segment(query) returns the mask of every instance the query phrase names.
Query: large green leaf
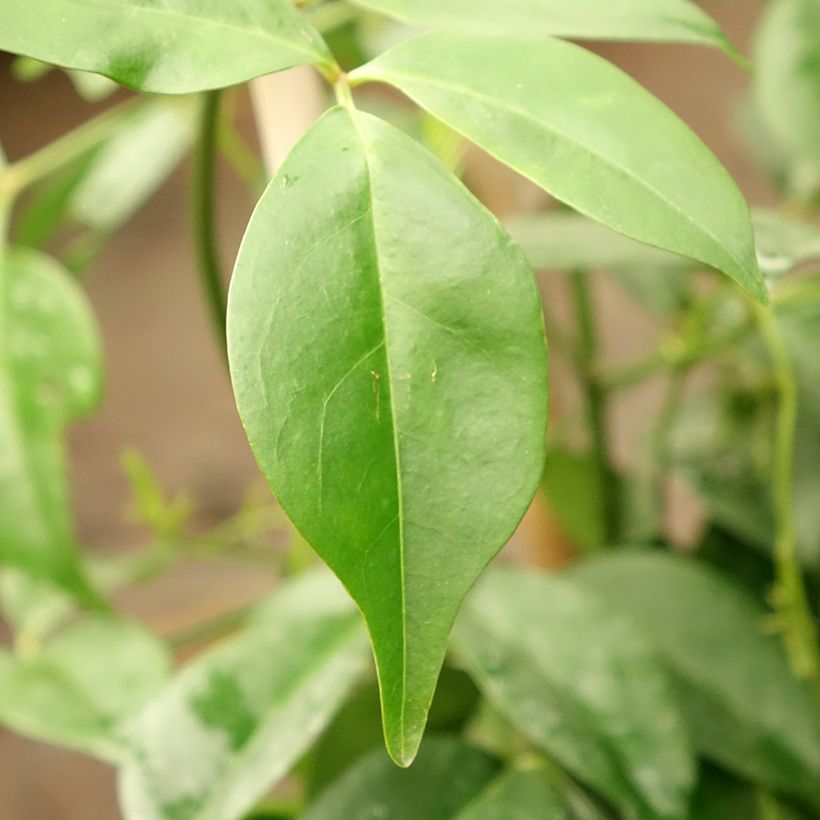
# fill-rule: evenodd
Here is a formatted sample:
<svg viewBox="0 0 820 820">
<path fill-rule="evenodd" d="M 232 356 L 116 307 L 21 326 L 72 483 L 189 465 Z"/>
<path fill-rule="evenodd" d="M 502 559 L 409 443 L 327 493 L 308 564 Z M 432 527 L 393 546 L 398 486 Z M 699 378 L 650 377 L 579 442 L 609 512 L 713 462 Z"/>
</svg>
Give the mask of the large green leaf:
<svg viewBox="0 0 820 820">
<path fill-rule="evenodd" d="M 636 626 L 650 636 L 675 677 L 684 710 L 698 746 L 705 755 L 755 781 L 772 788 L 799 794 L 820 805 L 820 709 L 809 686 L 792 676 L 780 640 L 765 630 L 764 611 L 747 595 L 718 574 L 689 559 L 662 554 L 624 553 L 590 561 L 571 572 L 575 582 L 601 596 L 613 609 L 634 616 Z"/>
<path fill-rule="evenodd" d="M 49 579 L 90 604 L 96 598 L 80 568 L 74 545 L 61 436 L 64 426 L 92 409 L 99 399 L 101 379 L 101 353 L 96 326 L 82 291 L 53 260 L 31 251 L 9 250 L 0 263 L 0 467 L 0 560 L 41 578 Z"/>
<path fill-rule="evenodd" d="M 492 704 L 524 734 L 576 777 L 599 791 L 631 817 L 683 818 L 693 780 L 693 762 L 685 731 L 664 672 L 647 643 L 635 634 L 629 619 L 614 617 L 590 596 L 563 579 L 507 568 L 488 572 L 468 599 L 454 631 L 454 648 Z"/>
<path fill-rule="evenodd" d="M 526 260 L 489 213 L 433 157 L 390 125 L 366 115 L 335 108 L 317 123 L 291 155 L 262 198 L 244 239 L 232 284 L 229 311 L 229 352 L 237 403 L 255 455 L 280 502 L 304 536 L 344 582 L 367 619 L 379 671 L 387 746 L 395 760 L 407 766 L 417 750 L 452 623 L 464 594 L 514 530 L 535 491 L 543 461 L 546 418 L 546 352 L 539 298 Z"/>
<path fill-rule="evenodd" d="M 366 666 L 366 641 L 359 617 L 346 594 L 329 572 L 307 574 L 282 587 L 259 609 L 245 632 L 190 664 L 136 717 L 128 728 L 129 758 L 121 773 L 120 789 L 124 815 L 129 820 L 232 820 L 243 816 L 296 762 L 331 719 Z"/>
<path fill-rule="evenodd" d="M 797 158 L 804 157 L 816 162 L 820 159 L 820 2 L 816 0 L 777 0 L 770 3 L 759 29 L 755 47 L 754 93 L 757 109 L 767 128 L 786 152 Z"/>
<path fill-rule="evenodd" d="M 766 300 L 766 289 L 756 263 L 753 234 L 748 208 L 736 185 L 714 156 L 677 116 L 627 75 L 598 56 L 570 43 L 544 37 L 435 33 L 407 41 L 350 74 L 355 82 L 378 80 L 396 86 L 423 107 L 573 208 L 634 239 L 687 256 L 722 270 L 759 299 Z"/>
<path fill-rule="evenodd" d="M 208 0 L 28 0 L 0 4 L 0 49 L 65 67 L 97 72 L 135 89 L 161 93 L 186 93 L 236 84 L 296 65 L 328 63 L 332 59 L 319 35 L 287 0 L 235 0 L 225 3 Z"/>
<path fill-rule="evenodd" d="M 170 670 L 170 659 L 162 643 L 150 633 L 135 624 L 111 619 L 89 619 L 74 624 L 38 650 L 32 657 L 17 657 L 5 650 L 0 650 L 0 722 L 21 733 L 43 741 L 73 748 L 110 760 L 117 760 L 123 751 L 119 733 L 122 722 L 136 712 L 163 684 Z"/>
<path fill-rule="evenodd" d="M 352 0 L 357 5 L 420 26 L 466 31 L 493 33 L 542 34 L 582 39 L 626 40 L 712 44 L 734 52 L 720 28 L 702 9 L 687 0 L 598 0 L 506 0 L 502 3 L 493 0 Z"/>
</svg>

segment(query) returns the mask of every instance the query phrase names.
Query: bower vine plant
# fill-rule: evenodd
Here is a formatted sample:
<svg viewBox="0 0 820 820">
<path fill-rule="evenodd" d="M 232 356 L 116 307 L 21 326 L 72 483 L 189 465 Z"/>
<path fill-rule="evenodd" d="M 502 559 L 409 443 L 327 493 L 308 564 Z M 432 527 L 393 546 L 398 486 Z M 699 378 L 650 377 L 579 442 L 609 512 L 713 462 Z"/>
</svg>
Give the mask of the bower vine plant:
<svg viewBox="0 0 820 820">
<path fill-rule="evenodd" d="M 820 818 L 820 504 L 820 278 L 820 232 L 812 222 L 820 188 L 820 2 L 776 0 L 768 5 L 750 61 L 739 53 L 708 14 L 689 0 L 234 0 L 5 0 L 0 7 L 0 43 L 23 81 L 60 67 L 85 97 L 101 99 L 121 85 L 137 92 L 37 152 L 0 165 L 0 600 L 14 642 L 0 653 L 0 721 L 23 734 L 99 757 L 119 768 L 121 814 L 129 820 L 232 820 L 243 818 L 462 820 Z M 210 533 L 191 534 L 189 503 L 165 494 L 137 454 L 126 455 L 138 516 L 156 535 L 153 546 L 124 556 L 82 552 L 71 520 L 63 446 L 65 427 L 95 408 L 101 396 L 101 342 L 79 277 L 106 241 L 194 146 L 196 236 L 204 287 L 250 446 L 293 531 L 269 501 L 253 501 Z M 782 208 L 751 212 L 733 179 L 689 127 L 628 75 L 575 39 L 682 43 L 720 50 L 752 74 L 751 92 L 741 116 L 751 147 L 782 192 Z M 329 105 L 264 189 L 247 228 L 226 297 L 214 232 L 214 163 L 222 150 L 253 191 L 259 189 L 260 163 L 236 130 L 227 88 L 295 66 L 311 66 L 327 81 Z M 260 552 L 259 534 L 289 531 L 281 582 L 256 606 L 163 638 L 114 610 L 112 592 L 169 570 L 183 557 Z M 599 350 L 595 278 L 604 272 L 657 319 L 664 336 L 644 359 L 616 368 Z M 552 195 L 553 207 L 500 223 L 459 179 L 470 142 Z M 547 337 L 576 374 L 584 406 L 547 433 L 548 395 L 544 311 L 533 268 L 566 279 L 576 317 L 560 324 L 546 303 Z M 536 494 L 559 523 L 576 559 L 559 573 L 491 562 L 512 535 Z M 656 418 L 642 419 L 646 451 L 627 466 L 614 463 L 608 429 L 612 404 L 634 386 L 659 375 L 666 394 Z M 665 488 L 675 474 L 700 495 L 708 520 L 692 550 L 674 548 L 664 524 Z M 172 672 L 173 652 L 210 644 Z M 302 538 L 333 572 L 308 558 Z"/>
</svg>

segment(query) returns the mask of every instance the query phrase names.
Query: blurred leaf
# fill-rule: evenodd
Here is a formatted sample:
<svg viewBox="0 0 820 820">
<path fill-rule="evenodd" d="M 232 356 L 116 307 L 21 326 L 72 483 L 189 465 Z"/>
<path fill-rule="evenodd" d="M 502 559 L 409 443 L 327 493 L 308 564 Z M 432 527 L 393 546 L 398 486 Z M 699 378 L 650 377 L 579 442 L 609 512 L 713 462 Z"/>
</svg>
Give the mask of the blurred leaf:
<svg viewBox="0 0 820 820">
<path fill-rule="evenodd" d="M 636 634 L 629 620 L 613 616 L 588 595 L 563 579 L 507 568 L 488 572 L 468 599 L 454 631 L 453 646 L 490 702 L 522 732 L 572 775 L 602 793 L 630 817 L 683 818 L 693 780 L 693 762 L 684 729 L 664 673 L 648 645 Z"/>
<path fill-rule="evenodd" d="M 188 100 L 155 99 L 141 105 L 125 121 L 121 129 L 102 145 L 47 181 L 26 205 L 21 214 L 17 230 L 17 241 L 30 247 L 41 247 L 53 236 L 61 223 L 70 222 L 104 235 L 118 229 L 153 194 L 179 162 L 194 140 L 196 108 Z"/>
<path fill-rule="evenodd" d="M 258 205 L 245 236 L 232 281 L 228 328 L 230 361 L 237 404 L 256 458 L 281 504 L 305 538 L 342 579 L 367 619 L 379 673 L 387 747 L 396 761 L 407 766 L 415 756 L 446 649 L 447 638 L 463 596 L 514 531 L 535 493 L 542 469 L 547 411 L 547 359 L 540 299 L 528 264 L 498 223 L 435 158 L 399 130 L 371 116 L 337 107 L 320 119 L 296 147 Z M 283 278 L 276 271 L 294 269 L 300 274 Z M 318 323 L 305 323 L 305 316 L 322 316 Z"/>
<path fill-rule="evenodd" d="M 457 820 L 538 820 L 573 820 L 577 817 L 566 804 L 561 794 L 550 782 L 546 768 L 537 762 L 516 765 L 503 773 L 463 810 L 458 813 Z"/>
<path fill-rule="evenodd" d="M 18 641 L 25 644 L 33 637 L 38 641 L 40 636 L 48 634 L 67 614 L 74 611 L 76 602 L 62 589 L 40 578 L 33 577 L 21 571 L 5 567 L 0 575 L 0 604 L 5 620 L 12 629 Z"/>
<path fill-rule="evenodd" d="M 407 769 L 398 769 L 380 749 L 371 753 L 329 787 L 303 815 L 303 820 L 367 820 L 374 817 L 395 820 L 455 820 L 467 806 L 482 798 L 482 792 L 491 784 L 498 773 L 498 764 L 494 759 L 454 737 L 428 737 L 413 765 Z M 531 820 L 540 820 L 536 814 Z"/>
<path fill-rule="evenodd" d="M 808 820 L 808 816 L 786 805 L 780 800 L 763 792 L 752 784 L 737 779 L 717 767 L 705 765 L 702 770 L 697 791 L 694 797 L 690 816 L 692 820 L 727 820 L 727 818 L 743 818 L 743 820 Z"/>
<path fill-rule="evenodd" d="M 50 177 L 35 189 L 31 197 L 23 201 L 14 225 L 14 236 L 16 244 L 35 249 L 42 249 L 52 240 L 69 216 L 70 202 L 75 192 L 93 165 L 96 151 L 91 151 L 83 157 L 65 167 Z"/>
<path fill-rule="evenodd" d="M 101 101 L 111 95 L 118 87 L 115 82 L 99 74 L 92 73 L 85 71 L 79 71 L 69 70 L 66 72 L 79 95 L 88 102 L 93 103 Z"/>
<path fill-rule="evenodd" d="M 770 277 L 779 276 L 794 270 L 807 262 L 820 261 L 820 229 L 817 225 L 785 216 L 773 210 L 757 209 L 753 212 L 758 258 L 762 271 Z"/>
<path fill-rule="evenodd" d="M 20 248 L 5 255 L 0 277 L 0 451 L 3 455 L 0 471 L 0 560 L 39 578 L 49 579 L 88 604 L 100 603 L 80 566 L 74 543 L 61 437 L 64 426 L 93 409 L 99 400 L 102 368 L 100 345 L 95 323 L 83 292 L 52 259 Z"/>
<path fill-rule="evenodd" d="M 309 795 L 317 794 L 367 752 L 383 744 L 383 732 L 381 724 L 378 686 L 374 681 L 362 688 L 339 712 L 310 753 L 306 787 Z M 445 665 L 442 670 L 428 719 L 428 730 L 435 733 L 456 733 L 461 729 L 478 701 L 478 691 L 466 673 Z"/>
<path fill-rule="evenodd" d="M 246 631 L 188 665 L 132 722 L 128 730 L 130 756 L 121 773 L 120 789 L 124 816 L 130 820 L 223 820 L 240 817 L 292 768 L 340 707 L 365 667 L 366 641 L 359 616 L 345 592 L 328 572 L 306 573 L 283 585 L 257 610 Z"/>
<path fill-rule="evenodd" d="M 120 731 L 122 721 L 135 713 L 161 686 L 169 674 L 170 660 L 163 644 L 138 624 L 110 619 L 88 619 L 75 623 L 37 650 L 33 657 L 16 657 L 7 651 L 0 651 L 0 721 L 16 731 L 39 740 L 76 749 L 109 760 L 117 760 L 123 752 Z"/>
<path fill-rule="evenodd" d="M 98 151 L 89 170 L 75 191 L 70 204 L 71 215 L 78 223 L 97 230 L 109 232 L 127 221 L 135 210 L 155 191 L 178 163 L 193 142 L 196 116 L 195 106 L 186 101 L 155 99 L 137 109 L 123 128 Z"/>
<path fill-rule="evenodd" d="M 116 2 L 67 2 L 63 0 L 29 0 L 24 4 L 0 4 L 0 49 L 65 67 L 100 73 L 124 85 L 144 91 L 160 93 L 188 93 L 241 83 L 254 77 L 302 64 L 328 63 L 331 58 L 320 36 L 287 0 L 246 0 L 240 4 L 215 4 L 206 0 L 120 0 Z M 47 21 L 59 20 L 57 36 Z"/>
<path fill-rule="evenodd" d="M 815 0 L 776 0 L 769 4 L 757 34 L 754 57 L 755 66 L 754 87 L 757 108 L 767 127 L 780 142 L 785 151 L 794 156 L 806 156 L 815 162 L 820 161 L 820 4 Z"/>
<path fill-rule="evenodd" d="M 634 239 L 687 256 L 724 271 L 755 297 L 765 301 L 768 295 L 755 259 L 753 235 L 748 208 L 737 186 L 707 147 L 668 108 L 615 66 L 574 44 L 548 38 L 437 33 L 416 38 L 398 46 L 351 73 L 353 81 L 382 81 L 397 87 L 425 109 L 576 210 Z"/>
<path fill-rule="evenodd" d="M 79 95 L 88 102 L 98 102 L 107 97 L 117 89 L 117 84 L 105 77 L 87 72 L 67 70 L 66 73 Z M 51 72 L 54 68 L 49 64 L 39 60 L 23 56 L 16 56 L 12 62 L 12 72 L 15 78 L 23 82 L 32 82 L 40 79 Z"/>
<path fill-rule="evenodd" d="M 770 788 L 800 795 L 820 806 L 820 710 L 809 686 L 792 675 L 779 638 L 764 631 L 765 612 L 746 594 L 715 572 L 691 560 L 666 554 L 622 553 L 588 561 L 569 572 L 571 578 L 581 587 L 595 592 L 615 611 L 631 615 L 639 628 L 653 640 L 675 678 L 681 704 L 699 749 L 707 757 Z"/>
<path fill-rule="evenodd" d="M 603 4 L 598 0 L 514 0 L 506 0 L 502 5 L 495 0 L 352 0 L 353 4 L 420 26 L 495 34 L 510 33 L 533 35 L 553 35 L 577 39 L 626 40 L 693 43 L 714 45 L 732 54 L 736 53 L 719 27 L 705 12 L 687 0 L 608 0 Z"/>
<path fill-rule="evenodd" d="M 591 454 L 572 452 L 553 445 L 547 453 L 542 481 L 542 488 L 551 509 L 568 535 L 576 545 L 588 549 L 595 549 L 604 546 L 606 541 L 605 525 L 595 462 Z"/>
<path fill-rule="evenodd" d="M 640 243 L 582 215 L 566 211 L 558 211 L 519 217 L 506 222 L 506 226 L 514 240 L 521 246 L 534 268 L 538 270 L 605 270 L 615 275 L 620 283 L 639 303 L 660 314 L 672 314 L 680 309 L 682 289 L 687 280 L 682 276 L 699 266 L 692 260 Z"/>
</svg>

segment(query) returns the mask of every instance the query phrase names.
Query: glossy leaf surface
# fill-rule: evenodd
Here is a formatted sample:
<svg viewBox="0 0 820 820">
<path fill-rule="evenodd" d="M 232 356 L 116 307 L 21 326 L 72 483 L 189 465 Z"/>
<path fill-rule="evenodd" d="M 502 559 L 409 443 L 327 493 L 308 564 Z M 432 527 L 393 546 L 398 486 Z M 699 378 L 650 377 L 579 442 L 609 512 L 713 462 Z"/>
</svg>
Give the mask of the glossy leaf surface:
<svg viewBox="0 0 820 820">
<path fill-rule="evenodd" d="M 392 820 L 459 820 L 465 807 L 480 799 L 482 791 L 493 781 L 498 772 L 499 765 L 492 757 L 454 737 L 432 737 L 426 741 L 414 765 L 407 770 L 397 769 L 381 750 L 371 753 L 329 787 L 303 816 L 303 820 L 368 820 L 380 817 Z"/>
<path fill-rule="evenodd" d="M 595 599 L 564 580 L 531 572 L 506 569 L 489 571 L 469 597 L 454 632 L 454 648 L 492 704 L 524 734 L 571 774 L 602 793 L 628 816 L 668 818 L 683 818 L 693 780 L 693 762 L 682 720 L 679 715 L 665 674 L 647 643 L 636 635 L 629 620 L 612 616 Z"/>
<path fill-rule="evenodd" d="M 237 403 L 256 458 L 285 511 L 352 593 L 368 623 L 380 677 L 386 740 L 393 758 L 406 766 L 415 755 L 445 650 L 447 636 L 464 594 L 514 530 L 536 489 L 543 461 L 546 420 L 546 352 L 539 298 L 526 260 L 492 216 L 433 157 L 396 129 L 367 115 L 335 109 L 319 121 L 292 154 L 261 200 L 244 239 L 232 284 L 229 311 L 229 352 Z"/>
<path fill-rule="evenodd" d="M 125 817 L 129 820 L 223 820 L 242 817 L 293 766 L 327 724 L 366 666 L 366 641 L 360 619 L 344 591 L 328 572 L 305 574 L 281 588 L 259 609 L 246 631 L 192 663 L 157 696 L 128 728 L 129 760 L 121 773 L 120 791 Z"/>
<path fill-rule="evenodd" d="M 50 641 L 31 658 L 19 658 L 5 650 L 0 650 L 0 722 L 20 733 L 46 742 L 77 749 L 108 760 L 117 760 L 123 752 L 119 730 L 123 720 L 133 715 L 164 683 L 170 671 L 170 657 L 161 642 L 138 625 L 122 621 L 97 619 L 77 622 Z"/>
<path fill-rule="evenodd" d="M 715 572 L 686 559 L 660 554 L 625 553 L 589 561 L 570 574 L 577 583 L 596 594 L 616 611 L 628 613 L 653 642 L 674 675 L 684 711 L 698 747 L 707 756 L 760 783 L 820 801 L 820 713 L 809 686 L 792 676 L 778 637 L 765 631 L 764 614 L 755 601 Z"/>
<path fill-rule="evenodd" d="M 61 437 L 64 426 L 97 406 L 101 382 L 101 352 L 95 323 L 82 291 L 61 267 L 47 257 L 30 251 L 17 250 L 6 253 L 0 269 L 0 453 L 0 499 L 0 560 L 30 574 L 50 580 L 90 604 L 97 599 L 80 569 L 74 546 Z"/>
<path fill-rule="evenodd" d="M 357 5 L 419 26 L 466 31 L 493 33 L 543 34 L 579 39 L 628 40 L 711 44 L 732 51 L 725 36 L 716 23 L 696 5 L 685 0 L 609 0 L 605 3 L 595 0 L 506 0 L 502 4 L 495 0 L 448 0 L 442 3 L 435 0 L 352 0 Z"/>
<path fill-rule="evenodd" d="M 617 67 L 578 46 L 552 38 L 435 33 L 404 42 L 351 74 L 355 81 L 378 80 L 396 86 L 424 108 L 576 210 L 634 239 L 688 256 L 725 272 L 756 297 L 765 301 L 766 290 L 756 262 L 753 234 L 747 205 L 732 179 L 714 156 L 676 115 Z"/>
<path fill-rule="evenodd" d="M 99 73 L 137 90 L 161 93 L 187 93 L 237 84 L 252 78 L 297 65 L 329 62 L 330 58 L 323 41 L 288 0 L 237 0 L 227 3 L 210 0 L 28 0 L 24 3 L 3 3 L 0 7 L 0 50 L 31 57 L 60 66 Z"/>
</svg>

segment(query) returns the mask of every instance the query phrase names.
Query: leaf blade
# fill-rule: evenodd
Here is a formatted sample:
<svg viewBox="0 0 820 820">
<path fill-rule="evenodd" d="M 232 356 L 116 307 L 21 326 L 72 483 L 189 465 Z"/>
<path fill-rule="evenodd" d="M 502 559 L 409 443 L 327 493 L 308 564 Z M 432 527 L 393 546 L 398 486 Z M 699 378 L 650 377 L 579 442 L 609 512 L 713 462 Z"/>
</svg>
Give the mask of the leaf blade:
<svg viewBox="0 0 820 820">
<path fill-rule="evenodd" d="M 157 638 L 138 625 L 123 621 L 99 619 L 87 619 L 76 623 L 51 640 L 32 658 L 18 658 L 2 650 L 0 656 L 0 721 L 19 733 L 47 742 L 79 750 L 110 761 L 117 761 L 123 753 L 118 731 L 122 721 L 129 717 L 157 691 L 170 673 L 170 655 Z"/>
<path fill-rule="evenodd" d="M 527 737 L 572 774 L 601 792 L 628 816 L 683 817 L 694 779 L 693 762 L 687 738 L 664 674 L 647 643 L 634 635 L 629 621 L 614 619 L 592 597 L 559 578 L 509 568 L 489 571 L 470 595 L 454 632 L 453 646 L 490 702 Z M 650 721 L 643 718 L 650 712 L 655 716 Z M 642 707 L 629 706 L 632 699 Z"/>
<path fill-rule="evenodd" d="M 491 1 L 451 0 L 445 4 L 430 0 L 353 0 L 355 5 L 417 25 L 446 29 L 491 33 L 543 34 L 577 39 L 628 40 L 692 43 L 714 45 L 734 56 L 736 52 L 714 20 L 694 4 L 680 0 L 615 0 L 603 5 L 593 0 L 552 0 L 546 4 L 541 0 L 509 0 L 502 6 Z"/>
<path fill-rule="evenodd" d="M 18 248 L 5 253 L 0 271 L 0 387 L 0 444 L 5 458 L 0 477 L 0 559 L 32 575 L 52 581 L 88 605 L 100 605 L 100 600 L 84 573 L 75 549 L 61 439 L 64 426 L 90 411 L 99 402 L 102 369 L 100 343 L 95 322 L 83 293 L 62 268 L 46 256 Z"/>
<path fill-rule="evenodd" d="M 331 575 L 314 571 L 281 586 L 259 610 L 246 631 L 187 666 L 132 722 L 127 730 L 130 756 L 120 773 L 120 792 L 124 815 L 135 820 L 215 820 L 242 816 L 286 773 L 315 739 L 347 696 L 365 668 L 365 643 L 360 620 L 349 599 Z M 195 769 L 190 764 L 192 753 L 198 758 Z"/>
<path fill-rule="evenodd" d="M 381 81 L 397 87 L 425 109 L 577 211 L 641 242 L 688 256 L 722 270 L 762 302 L 769 298 L 756 261 L 749 209 L 734 182 L 709 150 L 671 111 L 624 73 L 599 57 L 571 43 L 544 37 L 436 33 L 415 38 L 394 48 L 350 74 L 354 82 Z M 544 94 L 545 82 L 562 90 L 556 94 Z"/>
<path fill-rule="evenodd" d="M 633 552 L 598 558 L 569 572 L 573 580 L 616 610 L 632 616 L 655 645 L 675 677 L 681 703 L 701 753 L 754 780 L 779 790 L 801 794 L 817 804 L 817 773 L 820 768 L 820 718 L 810 688 L 792 676 L 778 638 L 764 631 L 762 607 L 716 572 L 685 558 L 661 554 Z"/>
<path fill-rule="evenodd" d="M 0 49 L 28 56 L 64 67 L 100 73 L 129 87 L 155 93 L 189 93 L 236 84 L 258 76 L 298 65 L 327 63 L 331 58 L 321 38 L 286 0 L 249 0 L 223 5 L 197 0 L 123 0 L 113 3 L 102 0 L 35 0 L 23 7 L 6 4 L 0 9 Z M 41 22 L 52 18 L 61 20 L 60 38 L 55 38 Z"/>
<path fill-rule="evenodd" d="M 315 125 L 269 188 L 251 222 L 234 275 L 229 306 L 229 353 L 238 407 L 256 458 L 285 511 L 350 590 L 368 622 L 381 680 L 386 739 L 393 758 L 406 765 L 416 752 L 446 646 L 446 638 L 463 595 L 515 528 L 536 488 L 542 462 L 546 421 L 546 353 L 539 299 L 527 263 L 498 225 L 452 176 L 411 140 L 375 118 L 334 109 Z M 505 486 L 504 508 L 499 509 L 493 488 Z M 313 328 L 303 322 L 308 314 L 323 317 Z M 451 561 L 444 547 L 458 551 L 459 561 Z"/>
</svg>

